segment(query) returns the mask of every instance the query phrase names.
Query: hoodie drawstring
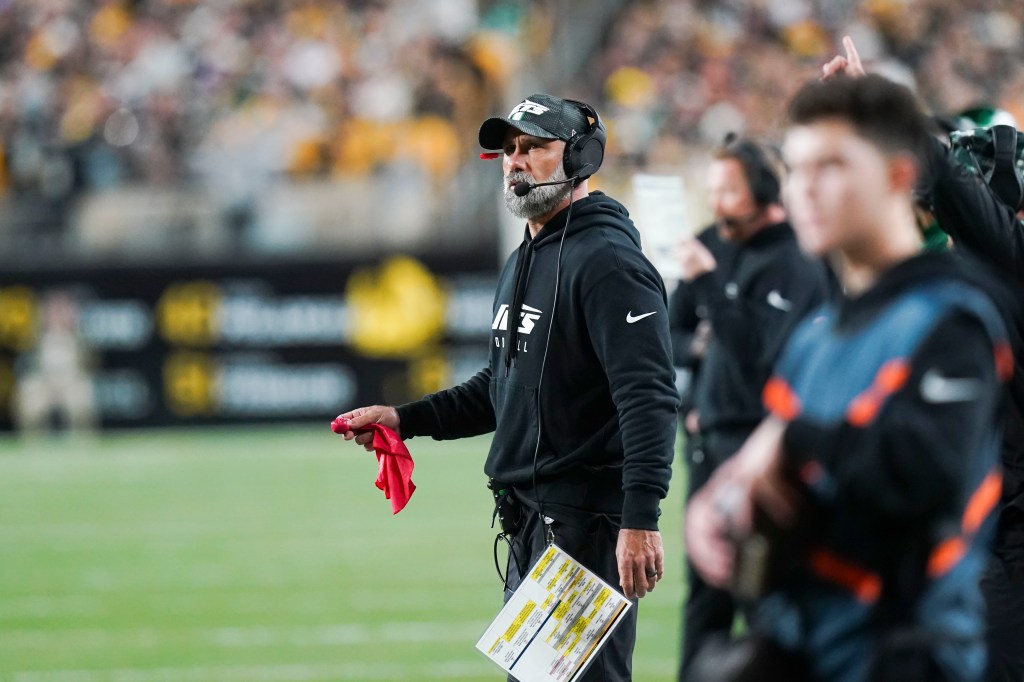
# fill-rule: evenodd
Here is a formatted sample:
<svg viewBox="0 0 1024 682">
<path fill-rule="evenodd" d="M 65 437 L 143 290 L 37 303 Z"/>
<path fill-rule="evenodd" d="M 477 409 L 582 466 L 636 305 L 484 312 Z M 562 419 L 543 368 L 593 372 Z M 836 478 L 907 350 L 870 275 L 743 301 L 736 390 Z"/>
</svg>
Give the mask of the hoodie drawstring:
<svg viewBox="0 0 1024 682">
<path fill-rule="evenodd" d="M 508 324 L 504 362 L 505 366 L 505 375 L 508 376 L 511 368 L 514 364 L 518 349 L 517 347 L 522 305 L 526 287 L 529 277 L 529 267 L 531 263 L 533 254 L 533 242 L 528 236 L 520 247 L 517 261 L 514 284 L 513 298 L 508 313 Z"/>
</svg>

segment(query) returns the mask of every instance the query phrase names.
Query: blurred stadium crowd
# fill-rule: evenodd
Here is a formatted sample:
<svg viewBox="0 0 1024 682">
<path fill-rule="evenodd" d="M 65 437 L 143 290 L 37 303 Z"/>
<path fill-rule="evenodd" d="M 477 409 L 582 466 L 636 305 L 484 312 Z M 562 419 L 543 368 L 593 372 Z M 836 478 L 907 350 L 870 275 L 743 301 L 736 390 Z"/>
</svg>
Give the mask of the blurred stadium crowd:
<svg viewBox="0 0 1024 682">
<path fill-rule="evenodd" d="M 655 159 L 665 164 L 686 155 L 689 145 L 719 142 L 729 130 L 777 138 L 783 105 L 806 79 L 814 76 L 824 57 L 835 51 L 841 35 L 851 35 L 874 70 L 915 88 L 933 112 L 950 113 L 984 103 L 1002 107 L 1024 118 L 1024 4 L 993 1 L 955 2 L 948 0 L 786 1 L 664 1 L 651 3 L 631 3 L 612 26 L 605 49 L 599 55 L 587 88 L 601 93 L 607 117 L 615 123 L 619 153 L 641 164 Z"/>
<path fill-rule="evenodd" d="M 0 7 L 0 242 L 8 254 L 136 255 L 177 246 L 195 253 L 223 253 L 225 249 L 288 250 L 343 248 L 369 238 L 413 246 L 438 240 L 478 249 L 480 224 L 497 228 L 491 178 L 480 178 L 475 139 L 479 120 L 521 98 L 523 89 L 546 90 L 594 102 L 610 127 L 612 144 L 601 182 L 625 182 L 637 168 L 690 170 L 704 165 L 706 150 L 730 130 L 769 136 L 778 129 L 783 103 L 836 47 L 840 35 L 851 34 L 874 71 L 912 83 L 933 112 L 950 113 L 980 104 L 1003 107 L 1024 121 L 1024 4 L 1007 0 L 658 0 L 627 2 L 460 0 L 396 2 L 380 0 L 3 0 Z M 542 68 L 576 49 L 576 74 Z M 576 44 L 571 37 L 589 21 L 601 40 Z"/>
</svg>

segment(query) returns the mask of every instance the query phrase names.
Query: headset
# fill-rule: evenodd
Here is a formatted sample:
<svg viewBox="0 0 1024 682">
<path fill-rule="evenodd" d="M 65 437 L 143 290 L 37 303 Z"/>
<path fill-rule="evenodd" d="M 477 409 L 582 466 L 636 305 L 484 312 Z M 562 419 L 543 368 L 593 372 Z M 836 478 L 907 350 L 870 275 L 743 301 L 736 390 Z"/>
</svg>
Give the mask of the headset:
<svg viewBox="0 0 1024 682">
<path fill-rule="evenodd" d="M 734 133 L 727 133 L 716 158 L 735 158 L 743 167 L 745 176 L 755 202 L 760 208 L 780 203 L 780 179 L 781 161 L 778 154 L 749 139 L 741 138 Z"/>
<path fill-rule="evenodd" d="M 566 176 L 581 181 L 589 177 L 598 171 L 603 161 L 607 135 L 606 129 L 599 115 L 592 105 L 576 100 L 564 100 L 568 103 L 577 106 L 588 119 L 593 119 L 593 123 L 587 131 L 578 133 L 566 142 L 563 154 L 563 166 Z"/>
</svg>

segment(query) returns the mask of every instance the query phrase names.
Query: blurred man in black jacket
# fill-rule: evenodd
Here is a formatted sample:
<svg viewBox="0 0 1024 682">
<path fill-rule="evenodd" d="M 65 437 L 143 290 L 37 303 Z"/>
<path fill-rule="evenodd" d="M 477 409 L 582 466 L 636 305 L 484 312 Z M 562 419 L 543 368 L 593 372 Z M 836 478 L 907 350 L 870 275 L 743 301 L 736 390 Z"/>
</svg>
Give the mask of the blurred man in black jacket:
<svg viewBox="0 0 1024 682">
<path fill-rule="evenodd" d="M 994 682 L 1024 681 L 1024 649 L 1020 646 L 1024 633 L 1024 356 L 1024 319 L 1019 308 L 1008 326 L 1015 351 L 1015 372 L 1010 383 L 1002 451 L 1003 491 L 992 562 L 982 580 L 988 611 L 989 681 Z M 951 237 L 955 249 L 990 265 L 1007 281 L 1013 283 L 1019 306 L 1024 303 L 1024 229 L 1018 215 L 1024 190 L 1017 181 L 1016 197 L 1002 196 L 953 158 L 949 150 L 938 141 L 933 141 L 929 153 L 930 173 L 923 193 L 940 227 Z"/>
<path fill-rule="evenodd" d="M 812 309 L 825 301 L 828 282 L 824 265 L 801 254 L 780 202 L 781 165 L 773 151 L 753 141 L 730 136 L 716 153 L 708 174 L 708 189 L 718 235 L 727 246 L 714 253 L 696 238 L 680 244 L 677 256 L 682 274 L 681 284 L 710 327 L 710 336 L 693 389 L 693 412 L 686 420 L 700 431 L 700 461 L 688 461 L 688 497 L 706 482 L 715 468 L 738 449 L 765 415 L 760 394 L 783 344 L 796 324 Z M 706 585 L 688 562 L 689 593 L 684 607 L 683 644 L 680 679 L 684 679 L 694 655 L 707 635 L 731 631 L 736 607 L 729 593 Z"/>
</svg>

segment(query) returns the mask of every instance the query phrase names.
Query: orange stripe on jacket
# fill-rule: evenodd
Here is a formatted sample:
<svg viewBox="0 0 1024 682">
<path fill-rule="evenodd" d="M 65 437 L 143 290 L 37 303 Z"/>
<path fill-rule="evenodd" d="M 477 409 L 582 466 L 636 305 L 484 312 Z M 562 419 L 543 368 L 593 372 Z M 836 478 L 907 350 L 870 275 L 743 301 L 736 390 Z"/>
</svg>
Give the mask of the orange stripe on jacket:
<svg viewBox="0 0 1024 682">
<path fill-rule="evenodd" d="M 994 350 L 997 375 L 1004 382 L 1010 379 L 1014 370 L 1014 361 L 1012 349 L 1009 343 L 1003 342 L 996 345 Z"/>
<path fill-rule="evenodd" d="M 910 373 L 910 366 L 903 358 L 894 358 L 882 365 L 870 386 L 851 401 L 846 412 L 847 422 L 856 427 L 864 427 L 871 423 L 878 415 L 886 399 L 905 385 Z"/>
<path fill-rule="evenodd" d="M 764 404 L 773 414 L 786 421 L 791 421 L 798 416 L 802 408 L 799 398 L 785 380 L 778 376 L 774 376 L 768 380 L 763 390 L 762 399 Z"/>
<path fill-rule="evenodd" d="M 984 479 L 972 495 L 965 509 L 962 521 L 962 525 L 965 532 L 974 533 L 978 530 L 986 518 L 999 502 L 1002 492 L 1002 476 L 1000 471 L 994 469 Z"/>
<path fill-rule="evenodd" d="M 810 567 L 815 574 L 824 579 L 848 590 L 861 602 L 865 604 L 871 604 L 877 601 L 881 594 L 882 588 L 882 580 L 879 576 L 851 563 L 824 549 L 816 549 L 809 554 Z"/>
<path fill-rule="evenodd" d="M 939 577 L 949 572 L 963 557 L 967 553 L 968 543 L 1000 500 L 1002 489 L 1002 476 L 999 470 L 995 469 L 988 474 L 971 495 L 962 517 L 962 531 L 960 535 L 946 539 L 938 544 L 929 556 L 927 571 L 930 578 Z"/>
<path fill-rule="evenodd" d="M 949 572 L 963 557 L 967 551 L 967 545 L 963 537 L 957 536 L 940 542 L 930 554 L 927 566 L 927 573 L 930 578 L 937 578 Z"/>
</svg>

